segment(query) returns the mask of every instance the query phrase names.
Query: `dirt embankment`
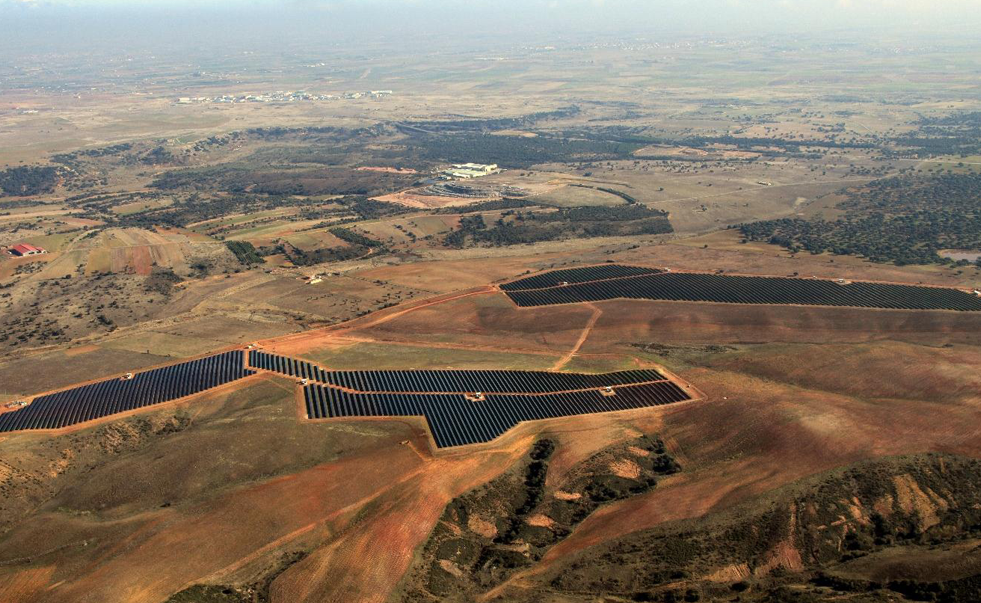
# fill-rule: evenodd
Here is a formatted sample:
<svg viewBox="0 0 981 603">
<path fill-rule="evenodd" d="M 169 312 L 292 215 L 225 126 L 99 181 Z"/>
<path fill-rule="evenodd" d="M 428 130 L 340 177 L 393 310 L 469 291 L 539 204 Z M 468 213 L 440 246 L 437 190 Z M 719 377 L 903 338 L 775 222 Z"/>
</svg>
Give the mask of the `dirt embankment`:
<svg viewBox="0 0 981 603">
<path fill-rule="evenodd" d="M 677 472 L 680 468 L 667 453 L 663 443 L 658 438 L 641 437 L 600 450 L 565 473 L 558 483 L 546 485 L 550 462 L 555 446 L 555 440 L 539 439 L 525 460 L 513 469 L 495 480 L 452 501 L 423 549 L 422 557 L 406 580 L 401 600 L 410 601 L 433 599 L 470 600 L 475 597 L 493 597 L 496 588 L 516 572 L 532 566 L 550 548 L 563 539 L 586 517 L 602 505 L 650 490 L 661 476 Z"/>
<path fill-rule="evenodd" d="M 693 600 L 729 600 L 734 590 L 744 592 L 741 601 L 779 601 L 790 592 L 815 597 L 826 587 L 854 593 L 882 593 L 875 600 L 896 600 L 897 593 L 948 593 L 948 600 L 974 600 L 960 596 L 980 592 L 981 558 L 976 554 L 977 538 L 981 536 L 981 461 L 948 455 L 931 454 L 871 461 L 803 481 L 724 512 L 688 522 L 677 522 L 638 532 L 554 560 L 543 573 L 528 575 L 499 593 L 505 601 L 531 601 L 584 592 L 642 601 Z M 889 579 L 900 559 L 911 569 L 903 571 L 904 579 Z M 975 546 L 962 546 L 974 538 Z"/>
</svg>

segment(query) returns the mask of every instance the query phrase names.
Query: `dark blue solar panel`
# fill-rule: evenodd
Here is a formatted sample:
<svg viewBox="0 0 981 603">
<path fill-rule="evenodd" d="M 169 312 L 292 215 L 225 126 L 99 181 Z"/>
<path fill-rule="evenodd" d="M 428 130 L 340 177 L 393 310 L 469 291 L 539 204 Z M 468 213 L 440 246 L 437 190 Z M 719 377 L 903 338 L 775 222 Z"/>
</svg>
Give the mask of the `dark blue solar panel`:
<svg viewBox="0 0 981 603">
<path fill-rule="evenodd" d="M 981 296 L 948 288 L 862 282 L 840 283 L 827 280 L 777 277 L 735 276 L 687 273 L 660 273 L 591 282 L 571 282 L 567 285 L 529 290 L 510 288 L 504 291 L 517 306 L 526 307 L 619 299 L 636 299 L 749 304 L 834 306 L 891 309 L 981 311 Z"/>
<path fill-rule="evenodd" d="M 378 370 L 356 371 L 324 371 L 307 362 L 251 349 L 249 353 L 249 365 L 255 368 L 304 378 L 359 392 L 424 393 L 549 393 L 597 388 L 626 384 L 632 384 L 665 380 L 664 376 L 654 369 L 624 371 L 601 374 L 585 374 L 532 371 L 484 370 Z"/>
<path fill-rule="evenodd" d="M 659 382 L 617 387 L 612 395 L 606 395 L 596 390 L 546 394 L 542 395 L 488 394 L 481 400 L 471 400 L 461 394 L 373 393 L 352 393 L 319 384 L 306 385 L 304 397 L 311 400 L 324 399 L 328 401 L 327 405 L 308 404 L 308 418 L 322 419 L 340 416 L 424 416 L 437 447 L 443 448 L 491 441 L 521 422 L 542 419 L 656 406 L 689 400 L 690 396 L 672 381 Z M 338 413 L 334 400 L 342 400 Z"/>
<path fill-rule="evenodd" d="M 232 351 L 175 365 L 138 373 L 131 379 L 111 379 L 38 397 L 26 407 L 0 415 L 0 432 L 30 429 L 56 429 L 115 414 L 177 399 L 204 391 L 255 373 L 244 368 L 244 356 L 242 351 Z"/>
</svg>

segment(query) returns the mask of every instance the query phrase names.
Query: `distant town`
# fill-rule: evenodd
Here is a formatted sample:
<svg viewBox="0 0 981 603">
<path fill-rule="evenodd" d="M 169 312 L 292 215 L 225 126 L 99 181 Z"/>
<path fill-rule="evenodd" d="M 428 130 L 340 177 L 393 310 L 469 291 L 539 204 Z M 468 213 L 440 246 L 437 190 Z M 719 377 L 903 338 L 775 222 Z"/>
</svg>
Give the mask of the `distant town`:
<svg viewBox="0 0 981 603">
<path fill-rule="evenodd" d="M 264 103 L 314 101 L 331 101 L 347 99 L 383 98 L 393 95 L 393 90 L 372 90 L 366 91 L 349 92 L 340 94 L 312 94 L 305 91 L 279 91 L 261 94 L 233 95 L 222 95 L 211 97 L 179 97 L 176 102 L 180 104 L 206 104 L 229 103 Z"/>
</svg>

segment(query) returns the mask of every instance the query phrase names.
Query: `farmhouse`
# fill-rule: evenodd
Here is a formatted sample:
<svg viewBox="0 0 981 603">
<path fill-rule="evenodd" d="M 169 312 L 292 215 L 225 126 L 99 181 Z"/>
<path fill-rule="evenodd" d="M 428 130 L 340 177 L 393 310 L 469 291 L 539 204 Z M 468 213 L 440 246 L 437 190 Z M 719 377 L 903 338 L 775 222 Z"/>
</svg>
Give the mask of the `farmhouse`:
<svg viewBox="0 0 981 603">
<path fill-rule="evenodd" d="M 38 255 L 48 253 L 45 249 L 33 246 L 25 243 L 26 244 L 20 244 L 10 247 L 8 251 L 13 255 L 22 257 L 27 256 Z"/>
</svg>

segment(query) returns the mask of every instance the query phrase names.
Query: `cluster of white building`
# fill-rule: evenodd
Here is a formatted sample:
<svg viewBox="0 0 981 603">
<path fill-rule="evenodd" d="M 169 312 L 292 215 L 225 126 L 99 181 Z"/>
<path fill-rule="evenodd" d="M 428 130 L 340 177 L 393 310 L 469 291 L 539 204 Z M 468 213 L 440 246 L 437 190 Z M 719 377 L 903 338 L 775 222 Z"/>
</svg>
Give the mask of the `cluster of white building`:
<svg viewBox="0 0 981 603">
<path fill-rule="evenodd" d="M 223 95 L 212 97 L 179 97 L 176 104 L 244 103 L 262 103 L 285 102 L 314 101 L 329 101 L 345 99 L 381 98 L 393 95 L 393 90 L 373 90 L 369 91 L 350 92 L 336 95 L 330 94 L 313 94 L 303 91 L 279 91 L 262 94 L 234 95 Z"/>
<path fill-rule="evenodd" d="M 500 172 L 500 170 L 497 164 L 461 163 L 463 164 L 454 164 L 449 168 L 442 171 L 441 175 L 447 178 L 458 179 L 470 179 L 488 175 Z"/>
</svg>

